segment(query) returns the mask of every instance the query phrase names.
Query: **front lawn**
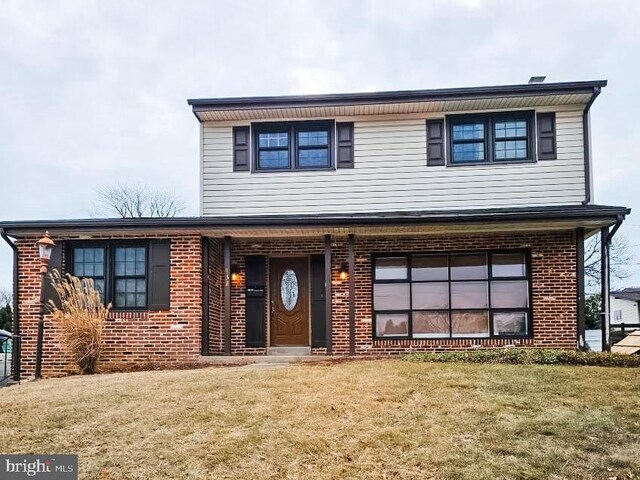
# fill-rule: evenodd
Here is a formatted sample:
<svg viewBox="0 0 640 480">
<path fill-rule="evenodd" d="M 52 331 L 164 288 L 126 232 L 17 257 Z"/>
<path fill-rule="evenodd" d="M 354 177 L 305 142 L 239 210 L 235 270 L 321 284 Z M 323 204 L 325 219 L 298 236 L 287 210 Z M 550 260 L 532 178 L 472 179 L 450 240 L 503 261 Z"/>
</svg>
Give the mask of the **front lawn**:
<svg viewBox="0 0 640 480">
<path fill-rule="evenodd" d="M 437 478 L 636 478 L 640 471 L 640 369 L 621 368 L 443 363 L 413 363 L 395 359 L 331 364 L 262 368 L 254 366 L 103 375 L 49 380 L 0 389 L 1 453 L 79 453 L 81 478 L 113 479 L 216 478 L 262 479 L 267 478 L 368 478 L 372 479 Z"/>
</svg>

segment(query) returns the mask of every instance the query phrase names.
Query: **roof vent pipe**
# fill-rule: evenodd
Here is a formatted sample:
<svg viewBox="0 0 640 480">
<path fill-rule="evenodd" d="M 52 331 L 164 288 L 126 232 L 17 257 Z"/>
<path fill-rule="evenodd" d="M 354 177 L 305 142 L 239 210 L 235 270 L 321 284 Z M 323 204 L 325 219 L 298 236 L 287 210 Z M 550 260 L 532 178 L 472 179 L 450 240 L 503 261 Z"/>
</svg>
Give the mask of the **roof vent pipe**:
<svg viewBox="0 0 640 480">
<path fill-rule="evenodd" d="M 540 84 L 544 82 L 546 78 L 546 76 L 533 76 L 529 78 L 528 84 Z"/>
</svg>

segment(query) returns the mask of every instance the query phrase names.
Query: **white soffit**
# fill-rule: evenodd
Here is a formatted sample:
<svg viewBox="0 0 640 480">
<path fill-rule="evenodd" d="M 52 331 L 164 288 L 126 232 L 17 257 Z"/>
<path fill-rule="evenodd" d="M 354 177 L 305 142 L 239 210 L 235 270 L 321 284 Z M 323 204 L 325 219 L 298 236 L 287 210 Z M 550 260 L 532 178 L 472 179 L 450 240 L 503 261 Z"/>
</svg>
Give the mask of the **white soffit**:
<svg viewBox="0 0 640 480">
<path fill-rule="evenodd" d="M 565 94 L 530 96 L 511 96 L 457 100 L 394 103 L 378 103 L 351 105 L 327 106 L 308 106 L 275 108 L 227 109 L 217 109 L 195 112 L 201 121 L 224 121 L 274 119 L 351 117 L 351 116 L 397 114 L 410 114 L 467 111 L 515 109 L 534 107 L 586 104 L 592 97 L 591 92 L 582 94 Z"/>
</svg>

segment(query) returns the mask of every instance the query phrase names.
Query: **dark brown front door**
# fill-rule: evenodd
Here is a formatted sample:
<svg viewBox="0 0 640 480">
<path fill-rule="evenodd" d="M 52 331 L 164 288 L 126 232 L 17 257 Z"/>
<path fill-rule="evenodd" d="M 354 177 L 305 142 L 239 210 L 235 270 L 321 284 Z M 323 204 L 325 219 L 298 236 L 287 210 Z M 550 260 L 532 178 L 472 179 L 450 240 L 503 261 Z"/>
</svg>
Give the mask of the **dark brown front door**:
<svg viewBox="0 0 640 480">
<path fill-rule="evenodd" d="M 309 345 L 309 317 L 308 258 L 273 258 L 270 262 L 270 297 L 271 305 L 270 328 L 272 346 L 285 345 L 299 345 L 304 346 Z"/>
</svg>

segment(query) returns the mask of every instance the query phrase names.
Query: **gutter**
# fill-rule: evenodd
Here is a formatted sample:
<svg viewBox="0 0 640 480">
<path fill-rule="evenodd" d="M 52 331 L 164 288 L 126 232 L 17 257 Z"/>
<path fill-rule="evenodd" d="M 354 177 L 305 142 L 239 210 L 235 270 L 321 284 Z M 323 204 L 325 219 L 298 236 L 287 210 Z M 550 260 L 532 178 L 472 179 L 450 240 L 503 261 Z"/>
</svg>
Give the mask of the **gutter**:
<svg viewBox="0 0 640 480">
<path fill-rule="evenodd" d="M 11 248 L 13 251 L 13 324 L 12 328 L 14 337 L 19 341 L 13 345 L 12 368 L 13 377 L 15 381 L 20 381 L 20 368 L 21 364 L 20 357 L 21 357 L 20 340 L 19 307 L 18 309 L 19 303 L 19 274 L 18 253 L 18 249 L 14 242 L 9 238 L 4 229 L 0 229 L 0 235 Z"/>
<path fill-rule="evenodd" d="M 355 104 L 363 105 L 368 104 L 404 102 L 414 102 L 442 100 L 457 100 L 473 98 L 483 98 L 490 96 L 542 95 L 576 93 L 588 93 L 594 89 L 603 87 L 607 85 L 607 80 L 561 82 L 538 84 L 496 85 L 490 86 L 431 89 L 328 94 L 240 97 L 198 98 L 187 100 L 188 105 L 192 107 L 194 113 L 212 110 L 233 110 L 259 108 L 280 108 L 326 106 L 337 106 Z"/>
<path fill-rule="evenodd" d="M 591 183 L 591 164 L 590 145 L 591 147 L 589 128 L 589 114 L 592 104 L 601 92 L 601 87 L 599 86 L 594 87 L 592 96 L 585 106 L 583 113 L 583 140 L 584 162 L 585 194 L 585 199 L 583 202 L 584 206 L 590 204 L 592 200 Z"/>
<path fill-rule="evenodd" d="M 504 222 L 540 220 L 562 220 L 575 219 L 608 220 L 629 214 L 631 209 L 623 207 L 599 206 L 589 206 L 521 208 L 486 210 L 404 212 L 339 215 L 334 214 L 221 217 L 184 217 L 162 218 L 53 220 L 18 221 L 0 222 L 0 227 L 13 236 L 27 233 L 33 230 L 56 230 L 75 229 L 84 231 L 101 230 L 113 228 L 121 232 L 142 229 L 163 229 L 172 230 L 217 228 L 287 226 L 306 226 L 323 227 L 346 226 L 354 227 L 376 225 L 401 224 L 405 225 L 435 223 L 484 223 L 488 221 Z"/>
<path fill-rule="evenodd" d="M 601 313 L 602 347 L 603 351 L 610 351 L 610 259 L 610 249 L 612 240 L 615 234 L 621 226 L 624 219 L 624 215 L 617 215 L 617 221 L 610 232 L 605 226 L 601 231 Z"/>
</svg>

